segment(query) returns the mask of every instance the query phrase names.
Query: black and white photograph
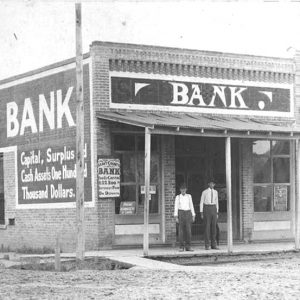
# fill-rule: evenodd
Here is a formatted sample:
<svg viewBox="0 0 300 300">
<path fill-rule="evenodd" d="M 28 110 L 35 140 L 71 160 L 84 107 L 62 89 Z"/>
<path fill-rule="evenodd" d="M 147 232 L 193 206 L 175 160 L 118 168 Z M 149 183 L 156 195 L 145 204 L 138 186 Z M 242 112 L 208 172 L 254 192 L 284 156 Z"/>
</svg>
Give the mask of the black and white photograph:
<svg viewBox="0 0 300 300">
<path fill-rule="evenodd" d="M 272 1 L 114 0 L 0 0 L 0 300 L 79 299 L 172 299 L 267 300 L 300 299 L 300 1 L 276 0 Z"/>
</svg>

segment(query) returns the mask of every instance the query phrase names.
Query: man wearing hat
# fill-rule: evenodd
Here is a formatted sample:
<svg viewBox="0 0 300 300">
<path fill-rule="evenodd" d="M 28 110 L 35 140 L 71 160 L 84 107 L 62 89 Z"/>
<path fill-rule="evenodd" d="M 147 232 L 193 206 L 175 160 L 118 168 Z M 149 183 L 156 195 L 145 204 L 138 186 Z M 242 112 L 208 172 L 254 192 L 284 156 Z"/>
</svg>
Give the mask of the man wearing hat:
<svg viewBox="0 0 300 300">
<path fill-rule="evenodd" d="M 180 194 L 176 196 L 175 201 L 174 217 L 176 218 L 176 222 L 179 223 L 179 237 L 180 247 L 179 251 L 193 251 L 191 248 L 191 225 L 195 220 L 195 213 L 191 195 L 186 193 L 187 188 L 185 184 L 181 184 L 180 189 Z"/>
<path fill-rule="evenodd" d="M 218 216 L 219 207 L 218 202 L 218 192 L 214 188 L 215 184 L 213 180 L 208 181 L 208 188 L 202 192 L 200 203 L 200 209 L 201 219 L 204 219 L 205 233 L 204 231 L 205 241 L 205 249 L 209 251 L 209 242 L 211 238 L 211 249 L 217 249 L 216 238 L 216 228 Z"/>
</svg>

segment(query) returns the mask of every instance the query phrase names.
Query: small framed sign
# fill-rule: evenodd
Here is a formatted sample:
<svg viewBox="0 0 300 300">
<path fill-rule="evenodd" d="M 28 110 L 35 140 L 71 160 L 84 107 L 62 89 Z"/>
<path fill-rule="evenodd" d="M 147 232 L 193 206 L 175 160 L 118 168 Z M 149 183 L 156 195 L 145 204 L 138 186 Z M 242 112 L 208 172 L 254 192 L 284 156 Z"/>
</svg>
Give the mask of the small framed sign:
<svg viewBox="0 0 300 300">
<path fill-rule="evenodd" d="M 156 194 L 156 186 L 155 185 L 151 185 L 149 186 L 150 194 Z M 141 185 L 141 194 L 145 194 L 145 185 Z"/>
<path fill-rule="evenodd" d="M 120 214 L 123 215 L 131 215 L 135 214 L 136 206 L 136 202 L 132 201 L 124 201 L 120 203 Z"/>
</svg>

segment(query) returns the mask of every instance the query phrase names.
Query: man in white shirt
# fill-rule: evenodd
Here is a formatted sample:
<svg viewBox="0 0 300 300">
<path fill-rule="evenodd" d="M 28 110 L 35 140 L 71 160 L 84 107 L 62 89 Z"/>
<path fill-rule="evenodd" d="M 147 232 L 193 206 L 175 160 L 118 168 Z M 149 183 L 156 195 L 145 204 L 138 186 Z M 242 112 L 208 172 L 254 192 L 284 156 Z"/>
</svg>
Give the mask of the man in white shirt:
<svg viewBox="0 0 300 300">
<path fill-rule="evenodd" d="M 215 184 L 212 180 L 208 184 L 208 188 L 202 192 L 200 203 L 200 209 L 201 219 L 204 219 L 205 233 L 204 231 L 205 241 L 205 249 L 208 250 L 209 248 L 209 242 L 211 238 L 211 249 L 217 249 L 216 238 L 216 227 L 218 216 L 219 207 L 218 202 L 218 192 L 214 188 Z"/>
<path fill-rule="evenodd" d="M 191 226 L 195 219 L 195 213 L 191 195 L 186 193 L 187 188 L 185 184 L 180 185 L 180 194 L 176 196 L 175 200 L 174 217 L 176 218 L 176 222 L 179 223 L 179 237 L 180 247 L 179 251 L 193 251 L 191 248 Z"/>
</svg>

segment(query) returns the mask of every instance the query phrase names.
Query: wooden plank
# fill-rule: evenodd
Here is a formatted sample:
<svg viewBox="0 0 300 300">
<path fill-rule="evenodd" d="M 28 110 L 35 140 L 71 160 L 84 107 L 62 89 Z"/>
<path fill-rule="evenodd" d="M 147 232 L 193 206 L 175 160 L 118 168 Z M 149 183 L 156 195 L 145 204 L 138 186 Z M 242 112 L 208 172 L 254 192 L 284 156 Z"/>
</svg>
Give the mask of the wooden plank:
<svg viewBox="0 0 300 300">
<path fill-rule="evenodd" d="M 144 226 L 143 247 L 143 252 L 144 256 L 148 256 L 149 252 L 149 208 L 150 186 L 150 170 L 151 148 L 151 136 L 150 129 L 146 127 L 145 130 L 145 191 L 144 212 Z"/>
<path fill-rule="evenodd" d="M 296 192 L 295 211 L 295 247 L 298 251 L 299 250 L 300 242 L 300 235 L 299 237 L 300 231 L 300 207 L 299 203 L 300 189 L 300 149 L 299 140 L 296 140 Z"/>
<path fill-rule="evenodd" d="M 271 136 L 267 133 L 263 134 L 254 133 L 249 135 L 248 136 L 246 132 L 244 133 L 239 133 L 232 131 L 232 132 L 228 130 L 227 133 L 224 133 L 224 130 L 220 131 L 214 131 L 209 129 L 203 131 L 202 133 L 200 128 L 192 129 L 187 129 L 181 128 L 180 131 L 176 131 L 176 128 L 170 129 L 170 127 L 162 128 L 155 127 L 152 131 L 152 134 L 158 134 L 165 135 L 163 134 L 172 135 L 179 135 L 192 136 L 215 137 L 221 137 L 226 138 L 228 135 L 232 138 L 237 138 L 248 139 L 246 138 L 255 139 L 263 139 L 290 140 L 295 140 L 299 138 L 299 134 L 294 134 L 294 136 L 290 136 L 288 133 L 280 135 L 275 133 Z"/>
<path fill-rule="evenodd" d="M 228 253 L 232 253 L 233 247 L 233 243 L 232 222 L 232 192 L 231 171 L 231 138 L 227 137 L 225 141 L 225 146 L 226 166 L 226 179 L 227 199 L 227 245 Z"/>
<path fill-rule="evenodd" d="M 84 117 L 83 94 L 83 67 L 82 44 L 81 16 L 81 3 L 75 3 L 76 19 L 76 221 L 77 233 L 76 256 L 77 261 L 82 261 L 84 258 L 85 239 L 84 234 Z"/>
</svg>

